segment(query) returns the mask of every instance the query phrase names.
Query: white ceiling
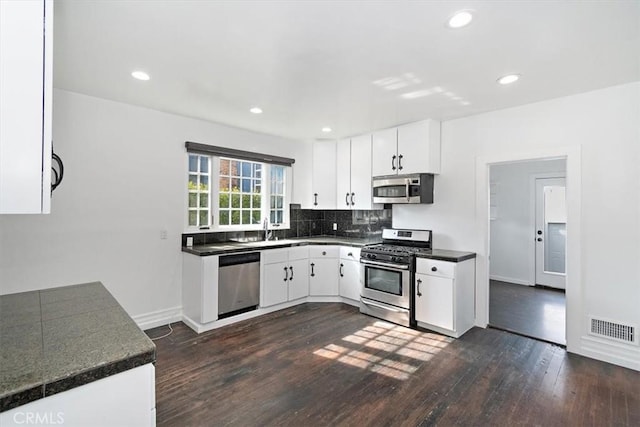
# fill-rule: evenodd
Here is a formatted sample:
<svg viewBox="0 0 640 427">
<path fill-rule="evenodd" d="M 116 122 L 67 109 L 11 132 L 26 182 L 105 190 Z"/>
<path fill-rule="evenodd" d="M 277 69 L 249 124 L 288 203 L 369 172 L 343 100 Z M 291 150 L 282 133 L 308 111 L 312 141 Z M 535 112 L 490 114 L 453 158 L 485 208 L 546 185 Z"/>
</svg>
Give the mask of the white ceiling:
<svg viewBox="0 0 640 427">
<path fill-rule="evenodd" d="M 446 120 L 640 80 L 640 1 L 187 1 L 120 0 L 102 1 L 55 0 L 54 87 L 281 136 L 300 139 L 344 137 L 425 118 Z M 447 18 L 460 9 L 473 9 L 475 18 L 468 27 L 455 30 L 446 27 Z M 507 73 L 522 73 L 522 79 L 511 86 L 499 86 L 495 79 Z M 132 70 L 143 69 L 151 75 L 151 80 L 143 83 L 130 77 Z M 252 106 L 260 106 L 265 112 L 259 116 L 248 112 Z M 326 125 L 334 130 L 330 135 L 320 131 Z"/>
</svg>

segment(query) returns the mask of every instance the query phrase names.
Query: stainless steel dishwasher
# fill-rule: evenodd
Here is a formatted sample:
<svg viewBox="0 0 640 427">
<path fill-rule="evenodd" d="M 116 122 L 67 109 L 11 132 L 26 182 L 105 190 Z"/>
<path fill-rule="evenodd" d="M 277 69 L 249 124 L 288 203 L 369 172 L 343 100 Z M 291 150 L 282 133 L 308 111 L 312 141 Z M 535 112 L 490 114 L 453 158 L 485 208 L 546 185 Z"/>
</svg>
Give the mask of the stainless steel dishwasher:
<svg viewBox="0 0 640 427">
<path fill-rule="evenodd" d="M 247 253 L 224 255 L 219 257 L 218 288 L 218 318 L 224 318 L 236 314 L 256 309 L 259 304 L 260 274 L 260 252 L 253 252 Z"/>
</svg>

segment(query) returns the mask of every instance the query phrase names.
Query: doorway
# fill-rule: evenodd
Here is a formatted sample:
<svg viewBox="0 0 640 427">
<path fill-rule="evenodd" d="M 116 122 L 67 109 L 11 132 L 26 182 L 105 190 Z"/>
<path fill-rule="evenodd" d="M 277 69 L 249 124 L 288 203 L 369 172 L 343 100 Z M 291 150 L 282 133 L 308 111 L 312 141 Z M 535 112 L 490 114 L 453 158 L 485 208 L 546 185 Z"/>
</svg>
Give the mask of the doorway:
<svg viewBox="0 0 640 427">
<path fill-rule="evenodd" d="M 490 198 L 489 245 L 489 326 L 561 345 L 566 345 L 565 329 L 566 305 L 565 293 L 566 237 L 566 160 L 557 158 L 512 162 L 489 165 Z"/>
</svg>

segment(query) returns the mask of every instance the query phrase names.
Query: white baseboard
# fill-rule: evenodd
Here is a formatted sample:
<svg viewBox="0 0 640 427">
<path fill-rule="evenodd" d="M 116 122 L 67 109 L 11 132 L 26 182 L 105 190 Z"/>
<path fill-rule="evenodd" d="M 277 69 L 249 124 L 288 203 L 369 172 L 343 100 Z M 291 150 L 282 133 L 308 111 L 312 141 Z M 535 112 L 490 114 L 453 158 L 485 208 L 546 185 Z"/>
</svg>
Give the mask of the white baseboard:
<svg viewBox="0 0 640 427">
<path fill-rule="evenodd" d="M 171 308 L 138 315 L 131 317 L 142 330 L 146 330 L 165 325 L 181 321 L 183 317 L 181 306 Z"/>
<path fill-rule="evenodd" d="M 490 280 L 494 280 L 504 282 L 528 286 L 534 286 L 530 282 L 526 280 L 509 277 L 496 275 L 490 275 Z"/>
<path fill-rule="evenodd" d="M 631 369 L 636 371 L 640 371 L 640 346 L 614 342 L 596 337 L 585 335 L 581 337 L 580 355 L 598 360 Z"/>
</svg>

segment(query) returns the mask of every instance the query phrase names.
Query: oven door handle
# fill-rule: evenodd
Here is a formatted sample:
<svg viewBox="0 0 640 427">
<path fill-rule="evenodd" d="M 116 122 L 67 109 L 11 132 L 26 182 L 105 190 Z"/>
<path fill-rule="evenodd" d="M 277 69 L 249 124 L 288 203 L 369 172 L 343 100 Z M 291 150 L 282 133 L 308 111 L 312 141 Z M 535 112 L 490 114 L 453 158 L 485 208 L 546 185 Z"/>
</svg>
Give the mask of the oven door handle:
<svg viewBox="0 0 640 427">
<path fill-rule="evenodd" d="M 367 260 L 361 259 L 360 262 L 361 264 L 373 266 L 390 268 L 396 270 L 409 270 L 409 266 L 407 265 L 394 264 L 379 262 L 375 262 Z"/>
<path fill-rule="evenodd" d="M 395 308 L 390 306 L 378 304 L 370 301 L 365 301 L 361 296 L 360 301 L 365 305 L 371 306 L 390 311 L 397 312 L 402 312 L 400 313 L 408 312 L 408 310 L 397 308 Z"/>
</svg>

